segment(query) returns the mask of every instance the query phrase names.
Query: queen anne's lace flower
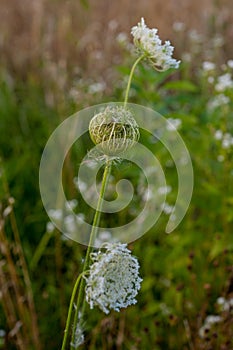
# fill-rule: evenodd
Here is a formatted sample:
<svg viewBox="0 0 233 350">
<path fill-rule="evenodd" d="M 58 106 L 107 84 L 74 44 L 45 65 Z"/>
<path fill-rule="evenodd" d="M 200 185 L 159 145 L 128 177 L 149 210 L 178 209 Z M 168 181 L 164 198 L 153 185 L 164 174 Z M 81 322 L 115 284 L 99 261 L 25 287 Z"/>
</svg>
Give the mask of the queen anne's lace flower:
<svg viewBox="0 0 233 350">
<path fill-rule="evenodd" d="M 126 244 L 117 243 L 113 244 L 108 243 L 103 246 L 106 248 L 106 252 L 99 251 L 91 255 L 93 263 L 90 268 L 90 273 L 88 277 L 86 277 L 86 299 L 92 309 L 94 306 L 98 306 L 102 311 L 108 314 L 111 308 L 117 311 L 137 302 L 135 298 L 140 288 L 140 284 L 142 280 L 139 276 L 139 264 L 136 258 L 132 256 L 130 250 L 128 250 Z"/>
<path fill-rule="evenodd" d="M 164 71 L 170 68 L 178 68 L 180 63 L 181 62 L 171 57 L 175 48 L 171 45 L 170 41 L 166 41 L 163 45 L 161 40 L 157 34 L 158 30 L 154 28 L 155 29 L 149 29 L 145 23 L 144 18 L 141 18 L 141 22 L 136 26 L 131 29 L 131 33 L 134 38 L 134 43 L 140 54 L 144 54 L 145 56 L 152 64 L 157 70 Z"/>
</svg>

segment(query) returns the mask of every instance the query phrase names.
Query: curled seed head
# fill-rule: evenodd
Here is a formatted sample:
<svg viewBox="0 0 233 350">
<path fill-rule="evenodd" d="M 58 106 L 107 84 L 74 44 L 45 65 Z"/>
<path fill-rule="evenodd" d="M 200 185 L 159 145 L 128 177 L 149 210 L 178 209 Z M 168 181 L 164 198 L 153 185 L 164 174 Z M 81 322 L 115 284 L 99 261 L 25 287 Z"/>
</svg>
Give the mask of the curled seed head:
<svg viewBox="0 0 233 350">
<path fill-rule="evenodd" d="M 89 126 L 89 130 L 90 136 L 92 140 L 95 144 L 100 146 L 101 150 L 106 154 L 111 156 L 118 155 L 123 152 L 132 147 L 139 139 L 140 135 L 139 131 L 139 127 L 131 111 L 120 106 L 115 107 L 115 106 L 108 107 L 104 111 L 97 114 L 91 119 Z"/>
</svg>

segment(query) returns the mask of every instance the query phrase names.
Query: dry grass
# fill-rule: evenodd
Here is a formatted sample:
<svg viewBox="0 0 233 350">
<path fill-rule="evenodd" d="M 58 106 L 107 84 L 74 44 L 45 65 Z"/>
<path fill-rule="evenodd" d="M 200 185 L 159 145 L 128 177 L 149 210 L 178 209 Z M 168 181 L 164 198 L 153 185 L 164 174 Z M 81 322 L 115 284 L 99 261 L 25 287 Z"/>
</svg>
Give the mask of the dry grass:
<svg viewBox="0 0 233 350">
<path fill-rule="evenodd" d="M 173 29 L 173 22 L 185 22 L 187 29 L 195 29 L 208 38 L 219 32 L 227 40 L 221 55 L 229 58 L 233 55 L 231 42 L 233 37 L 233 5 L 232 0 L 172 0 L 168 1 L 156 0 L 140 0 L 136 2 L 132 0 L 121 0 L 113 2 L 106 0 L 89 0 L 89 9 L 85 9 L 77 0 L 64 1 L 38 0 L 1 0 L 0 25 L 0 36 L 1 62 L 15 74 L 25 75 L 25 73 L 37 70 L 48 62 L 58 62 L 63 67 L 76 67 L 76 71 L 87 72 L 89 76 L 107 75 L 108 71 L 112 64 L 117 62 L 121 59 L 116 53 L 120 51 L 114 39 L 118 33 L 124 31 L 128 33 L 132 25 L 138 22 L 139 18 L 144 16 L 149 25 L 158 27 L 160 34 L 164 39 L 170 38 L 178 49 L 184 51 L 187 45 L 184 40 L 182 44 Z"/>
</svg>

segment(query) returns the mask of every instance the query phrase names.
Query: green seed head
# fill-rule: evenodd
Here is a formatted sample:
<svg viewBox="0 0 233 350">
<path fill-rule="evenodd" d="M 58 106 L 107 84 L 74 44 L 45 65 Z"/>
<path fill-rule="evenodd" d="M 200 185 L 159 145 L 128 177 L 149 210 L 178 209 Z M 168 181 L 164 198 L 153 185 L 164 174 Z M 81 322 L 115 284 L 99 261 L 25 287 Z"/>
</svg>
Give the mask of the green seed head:
<svg viewBox="0 0 233 350">
<path fill-rule="evenodd" d="M 90 136 L 93 142 L 97 145 L 99 145 L 104 153 L 111 156 L 118 155 L 123 152 L 132 147 L 134 143 L 138 141 L 140 136 L 138 124 L 136 122 L 131 111 L 122 107 L 118 106 L 116 107 L 107 107 L 104 111 L 97 114 L 91 119 L 89 126 L 89 130 Z"/>
</svg>

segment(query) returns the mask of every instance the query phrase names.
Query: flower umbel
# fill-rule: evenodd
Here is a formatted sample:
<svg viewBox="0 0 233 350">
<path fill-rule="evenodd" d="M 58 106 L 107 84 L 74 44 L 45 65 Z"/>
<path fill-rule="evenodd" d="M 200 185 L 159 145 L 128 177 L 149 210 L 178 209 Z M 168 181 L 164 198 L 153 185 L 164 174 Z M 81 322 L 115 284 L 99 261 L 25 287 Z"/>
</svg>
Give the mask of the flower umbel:
<svg viewBox="0 0 233 350">
<path fill-rule="evenodd" d="M 107 249 L 104 253 L 100 250 L 96 253 L 92 253 L 91 258 L 93 262 L 90 268 L 90 272 L 89 276 L 85 277 L 86 281 L 86 299 L 92 309 L 94 306 L 98 306 L 101 310 L 107 314 L 113 309 L 117 311 L 137 302 L 135 298 L 140 288 L 140 284 L 142 280 L 139 276 L 139 264 L 136 258 L 131 255 L 131 251 L 127 249 L 127 245 L 119 243 L 111 244 L 108 243 L 103 246 Z"/>
<path fill-rule="evenodd" d="M 180 63 L 181 62 L 171 57 L 173 53 L 174 48 L 168 40 L 163 45 L 161 40 L 157 34 L 158 30 L 155 28 L 151 29 L 147 27 L 145 23 L 144 18 L 141 18 L 141 22 L 139 22 L 137 26 L 135 26 L 131 29 L 131 33 L 134 38 L 134 43 L 136 47 L 140 54 L 145 56 L 150 62 L 156 70 L 164 71 L 170 68 L 178 68 Z"/>
</svg>

